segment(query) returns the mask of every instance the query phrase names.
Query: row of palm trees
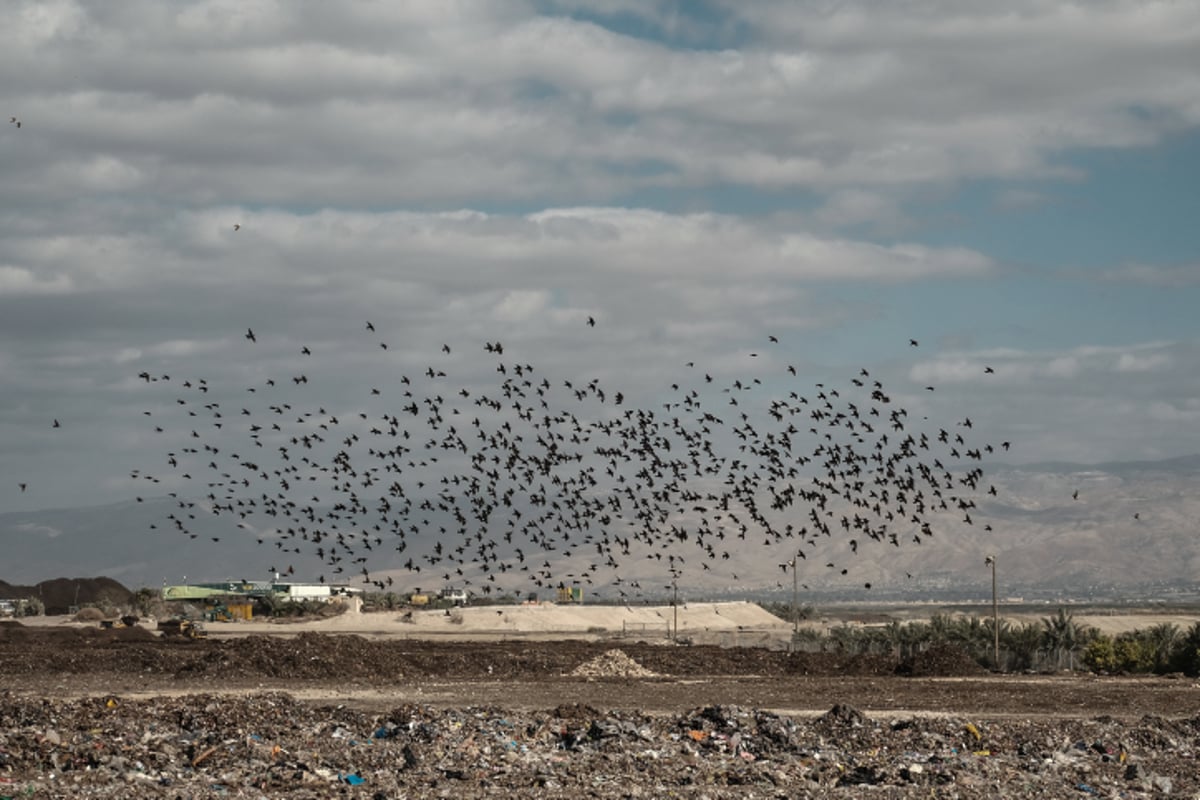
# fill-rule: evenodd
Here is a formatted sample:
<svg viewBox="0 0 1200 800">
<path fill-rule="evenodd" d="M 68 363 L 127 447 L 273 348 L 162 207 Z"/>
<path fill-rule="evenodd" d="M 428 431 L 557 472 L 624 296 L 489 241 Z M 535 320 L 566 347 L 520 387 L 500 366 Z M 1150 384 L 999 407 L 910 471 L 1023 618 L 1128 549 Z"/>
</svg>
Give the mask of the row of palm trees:
<svg viewBox="0 0 1200 800">
<path fill-rule="evenodd" d="M 1170 622 L 1115 637 L 1103 635 L 1096 628 L 1079 623 L 1069 611 L 1060 608 L 1056 613 L 1038 621 L 1015 624 L 1001 618 L 999 625 L 999 660 L 997 664 L 993 620 L 988 617 L 936 614 L 927 621 L 891 622 L 881 626 L 855 626 L 844 624 L 825 632 L 803 627 L 796 633 L 795 647 L 807 650 L 832 650 L 848 653 L 892 653 L 905 660 L 936 644 L 961 648 L 984 667 L 1006 671 L 1075 669 L 1082 666 L 1096 671 L 1155 672 L 1181 671 L 1192 675 L 1200 674 L 1200 622 L 1185 631 Z"/>
<path fill-rule="evenodd" d="M 1193 676 L 1200 675 L 1200 623 L 1195 623 L 1186 630 L 1173 623 L 1165 622 L 1150 627 L 1112 636 L 1095 636 L 1085 647 L 1082 654 L 1083 664 L 1096 671 L 1142 673 L 1156 673 L 1181 672 Z"/>
</svg>

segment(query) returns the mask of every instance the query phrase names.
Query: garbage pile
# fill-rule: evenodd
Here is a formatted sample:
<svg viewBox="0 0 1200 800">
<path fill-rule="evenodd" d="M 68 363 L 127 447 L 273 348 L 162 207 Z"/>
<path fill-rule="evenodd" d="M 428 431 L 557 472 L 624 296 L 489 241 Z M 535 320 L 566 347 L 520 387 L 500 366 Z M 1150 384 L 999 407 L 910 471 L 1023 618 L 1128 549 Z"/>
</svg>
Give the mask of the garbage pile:
<svg viewBox="0 0 1200 800">
<path fill-rule="evenodd" d="M 658 673 L 648 669 L 643 666 L 620 649 L 611 649 L 575 668 L 570 674 L 575 677 L 598 678 L 609 678 L 613 677 L 626 678 L 636 678 L 657 677 Z"/>
<path fill-rule="evenodd" d="M 1148 716 L 1132 724 L 1108 718 L 1050 721 L 912 717 L 877 721 L 844 704 L 817 718 L 792 718 L 762 710 L 717 705 L 657 716 L 571 705 L 545 711 L 512 713 L 495 707 L 451 709 L 406 704 L 382 713 L 303 703 L 282 692 L 227 696 L 204 694 L 136 701 L 115 696 L 67 701 L 27 697 L 0 693 L 0 797 L 124 798 L 128 797 L 365 798 L 514 796 L 623 798 L 676 796 L 718 798 L 848 797 L 1193 797 L 1200 791 L 1196 755 L 1200 746 L 1200 716 L 1183 722 Z"/>
</svg>

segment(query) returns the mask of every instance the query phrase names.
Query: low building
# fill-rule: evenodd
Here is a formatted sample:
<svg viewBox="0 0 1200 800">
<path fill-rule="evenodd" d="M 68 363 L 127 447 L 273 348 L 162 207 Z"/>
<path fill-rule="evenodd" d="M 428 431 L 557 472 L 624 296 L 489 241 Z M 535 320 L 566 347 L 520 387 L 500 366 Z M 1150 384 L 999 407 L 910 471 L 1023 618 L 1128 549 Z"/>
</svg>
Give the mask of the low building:
<svg viewBox="0 0 1200 800">
<path fill-rule="evenodd" d="M 451 587 L 445 587 L 439 594 L 439 599 L 445 602 L 448 602 L 458 606 L 462 606 L 466 604 L 468 600 L 468 594 L 465 589 L 459 589 Z"/>
<path fill-rule="evenodd" d="M 166 601 L 205 601 L 213 599 L 242 598 L 253 600 L 268 598 L 277 602 L 312 600 L 329 600 L 360 595 L 363 589 L 345 584 L 337 584 L 264 581 L 228 581 L 220 582 L 164 586 L 162 590 L 162 599 Z"/>
</svg>

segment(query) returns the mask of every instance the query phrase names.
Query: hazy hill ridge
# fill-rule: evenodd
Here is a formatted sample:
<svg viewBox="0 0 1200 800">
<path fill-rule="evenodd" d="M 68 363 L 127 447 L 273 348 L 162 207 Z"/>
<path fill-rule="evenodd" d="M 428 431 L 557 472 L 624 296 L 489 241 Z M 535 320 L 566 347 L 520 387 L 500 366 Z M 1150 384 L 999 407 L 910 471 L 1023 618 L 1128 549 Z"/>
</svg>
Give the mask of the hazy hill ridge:
<svg viewBox="0 0 1200 800">
<path fill-rule="evenodd" d="M 869 580 L 877 590 L 903 590 L 918 594 L 937 587 L 977 584 L 983 575 L 983 556 L 995 553 L 1007 587 L 1049 586 L 1070 590 L 1131 586 L 1155 582 L 1179 585 L 1194 583 L 1200 571 L 1200 455 L 1159 461 L 1118 462 L 1092 465 L 1051 463 L 1017 466 L 992 465 L 986 473 L 998 492 L 973 512 L 973 526 L 947 516 L 932 543 L 862 547 L 858 557 L 838 559 L 852 567 L 849 576 L 834 575 L 823 567 L 825 557 L 848 552 L 845 542 L 833 540 L 803 561 L 799 579 L 812 588 L 854 589 Z M 65 575 L 106 575 L 131 588 L 192 580 L 269 578 L 269 567 L 293 567 L 297 579 L 314 579 L 329 569 L 311 555 L 280 552 L 270 537 L 258 545 L 259 533 L 237 529 L 229 517 L 211 518 L 201 511 L 190 524 L 197 538 L 183 537 L 162 525 L 166 515 L 178 506 L 171 498 L 150 498 L 143 502 L 0 514 L 0 577 L 14 584 L 28 584 Z M 688 570 L 689 586 L 714 591 L 790 587 L 790 576 L 778 568 L 790 555 L 748 547 L 711 571 Z M 622 565 L 622 577 L 658 589 L 666 578 L 656 573 L 657 564 L 643 559 Z M 397 589 L 441 586 L 442 576 L 427 571 L 418 576 L 395 572 Z M 425 548 L 417 543 L 402 556 L 387 550 L 371 567 L 373 573 L 395 568 Z M 561 564 L 564 573 L 579 574 L 578 564 Z"/>
</svg>

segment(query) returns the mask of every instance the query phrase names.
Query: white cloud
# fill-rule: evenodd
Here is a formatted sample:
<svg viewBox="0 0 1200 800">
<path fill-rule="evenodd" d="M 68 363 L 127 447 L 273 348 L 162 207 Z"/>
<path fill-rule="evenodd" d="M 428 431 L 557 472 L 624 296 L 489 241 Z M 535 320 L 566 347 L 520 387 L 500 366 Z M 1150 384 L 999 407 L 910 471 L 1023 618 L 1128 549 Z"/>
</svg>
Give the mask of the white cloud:
<svg viewBox="0 0 1200 800">
<path fill-rule="evenodd" d="M 984 386 L 1000 384 L 1025 384 L 1041 379 L 1060 380 L 1117 373 L 1155 372 L 1173 365 L 1172 344 L 1165 342 L 1151 342 L 1120 347 L 1084 345 L 1065 351 L 1047 351 L 1029 352 L 1012 349 L 993 349 L 974 352 L 949 351 L 913 365 L 908 372 L 913 383 L 969 383 Z"/>
<path fill-rule="evenodd" d="M 80 189 L 99 192 L 117 192 L 135 189 L 144 182 L 144 176 L 142 170 L 126 161 L 106 155 L 95 155 L 81 162 L 60 162 L 51 166 L 47 173 L 47 180 L 64 186 L 73 183 Z"/>
<path fill-rule="evenodd" d="M 74 286 L 70 277 L 62 274 L 46 276 L 36 275 L 32 269 L 4 265 L 0 265 L 0 296 L 11 295 L 50 294 L 70 292 Z"/>
<path fill-rule="evenodd" d="M 895 199 L 884 194 L 856 189 L 847 189 L 834 192 L 815 215 L 816 220 L 826 225 L 839 226 L 870 224 L 882 229 L 899 229 L 910 222 Z"/>
<path fill-rule="evenodd" d="M 1163 369 L 1171 365 L 1172 361 L 1170 356 L 1165 353 L 1155 353 L 1144 355 L 1133 353 L 1122 353 L 1117 360 L 1116 367 L 1117 372 L 1149 372 Z"/>
<path fill-rule="evenodd" d="M 526 320 L 549 307 L 550 297 L 547 291 L 514 291 L 507 293 L 504 297 L 496 306 L 493 313 L 496 319 L 509 322 Z"/>
<path fill-rule="evenodd" d="M 32 523 L 17 523 L 12 526 L 12 529 L 20 533 L 52 539 L 62 535 L 62 531 L 51 526 Z"/>
<path fill-rule="evenodd" d="M 995 268 L 987 256 L 962 247 L 936 248 L 907 242 L 887 246 L 796 231 L 784 224 L 709 213 L 679 215 L 644 209 L 606 208 L 551 209 L 523 216 L 471 212 L 436 213 L 324 211 L 309 215 L 232 208 L 187 214 L 150 235 L 73 236 L 65 232 L 25 237 L 19 249 L 31 268 L 0 272 L 0 283 L 15 290 L 125 289 L 151 282 L 164 286 L 219 285 L 251 280 L 263 286 L 321 285 L 334 278 L 373 278 L 407 293 L 422 283 L 479 290 L 509 288 L 514 277 L 537 285 L 549 276 L 599 289 L 615 275 L 634 275 L 653 284 L 669 279 L 686 279 L 698 288 L 726 286 L 751 276 L 764 281 L 756 295 L 765 301 L 795 282 L 834 279 L 894 282 L 929 278 L 980 277 Z M 68 268 L 71 274 L 41 281 L 35 275 Z M 339 272 L 330 273 L 330 263 L 340 264 Z"/>
<path fill-rule="evenodd" d="M 1191 423 L 1200 422 L 1200 398 L 1193 397 L 1187 399 L 1180 403 L 1174 404 L 1163 401 L 1154 402 L 1149 405 L 1148 413 L 1153 420 L 1170 423 Z"/>
<path fill-rule="evenodd" d="M 1078 375 L 1081 368 L 1080 363 L 1078 358 L 1070 356 L 1061 356 L 1050 360 L 1044 367 L 1044 374 L 1050 377 L 1057 378 L 1072 378 Z"/>
<path fill-rule="evenodd" d="M 282 203 L 304 196 L 323 204 L 463 202 L 482 196 L 504 199 L 555 196 L 599 200 L 649 185 L 684 187 L 715 180 L 766 187 L 842 187 L 855 191 L 980 177 L 1038 177 L 1063 173 L 1053 158 L 1065 148 L 1142 146 L 1200 120 L 1200 80 L 1192 66 L 1200 40 L 1200 9 L 1184 3 L 1031 4 L 1017 12 L 1009 5 L 971 3 L 840 4 L 835 11 L 763 1 L 730 9 L 755 35 L 729 50 L 684 49 L 624 36 L 587 21 L 532 15 L 523 4 L 451 3 L 328 13 L 315 6 L 273 3 L 165 5 L 7 4 L 0 12 L 3 71 L 31 76 L 20 102 L 28 127 L 53 147 L 24 151 L 37 162 L 87 164 L 88 180 L 126 189 L 148 182 L 178 198 L 202 202 L 214 193 L 261 203 Z M 649 14 L 669 26 L 671 14 L 659 7 Z M 55 181 L 64 192 L 73 179 L 66 169 Z M 864 213 L 833 203 L 830 215 Z"/>
</svg>

